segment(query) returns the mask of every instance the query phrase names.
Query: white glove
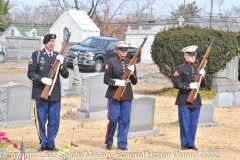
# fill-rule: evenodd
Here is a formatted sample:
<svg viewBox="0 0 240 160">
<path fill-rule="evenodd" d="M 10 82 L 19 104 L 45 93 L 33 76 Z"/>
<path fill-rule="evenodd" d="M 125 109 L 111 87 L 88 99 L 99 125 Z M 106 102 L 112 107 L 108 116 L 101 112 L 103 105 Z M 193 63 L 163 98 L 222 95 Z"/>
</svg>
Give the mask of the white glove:
<svg viewBox="0 0 240 160">
<path fill-rule="evenodd" d="M 189 85 L 190 89 L 197 89 L 198 85 L 198 82 L 191 82 Z"/>
<path fill-rule="evenodd" d="M 61 55 L 57 55 L 56 58 L 57 59 L 59 60 L 61 65 L 62 65 L 64 61 L 64 57 Z"/>
<path fill-rule="evenodd" d="M 125 86 L 126 82 L 125 80 L 116 80 L 115 85 L 116 86 Z"/>
<path fill-rule="evenodd" d="M 52 85 L 52 79 L 44 77 L 44 78 L 41 79 L 41 82 L 47 85 Z"/>
<path fill-rule="evenodd" d="M 205 75 L 205 71 L 206 70 L 202 69 L 199 71 L 199 75 L 200 74 L 204 76 Z"/>
<path fill-rule="evenodd" d="M 135 69 L 135 66 L 133 65 L 128 65 L 128 67 L 127 67 L 131 72 L 132 75 Z"/>
</svg>

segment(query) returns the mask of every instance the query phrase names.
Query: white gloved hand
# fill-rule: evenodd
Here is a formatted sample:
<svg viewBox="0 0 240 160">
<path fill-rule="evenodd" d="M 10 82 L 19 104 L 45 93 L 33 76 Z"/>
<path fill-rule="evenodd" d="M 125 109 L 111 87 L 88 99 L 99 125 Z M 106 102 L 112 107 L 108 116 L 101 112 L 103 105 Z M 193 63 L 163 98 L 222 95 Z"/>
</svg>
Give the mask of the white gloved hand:
<svg viewBox="0 0 240 160">
<path fill-rule="evenodd" d="M 127 69 L 128 68 L 131 72 L 134 72 L 135 68 L 135 66 L 133 65 L 128 65 Z"/>
<path fill-rule="evenodd" d="M 56 58 L 57 59 L 59 60 L 61 65 L 62 65 L 64 61 L 64 57 L 61 55 L 57 55 Z"/>
<path fill-rule="evenodd" d="M 44 78 L 41 79 L 41 82 L 47 85 L 52 85 L 52 79 L 44 77 Z"/>
<path fill-rule="evenodd" d="M 126 82 L 125 80 L 116 80 L 115 85 L 116 86 L 125 86 Z"/>
<path fill-rule="evenodd" d="M 200 74 L 204 76 L 205 75 L 205 71 L 206 70 L 202 69 L 199 71 L 199 75 Z"/>
<path fill-rule="evenodd" d="M 132 75 L 135 69 L 135 66 L 133 65 L 128 65 L 128 67 L 127 67 L 131 72 Z"/>
<path fill-rule="evenodd" d="M 191 82 L 189 85 L 190 89 L 197 89 L 198 85 L 198 82 Z"/>
</svg>

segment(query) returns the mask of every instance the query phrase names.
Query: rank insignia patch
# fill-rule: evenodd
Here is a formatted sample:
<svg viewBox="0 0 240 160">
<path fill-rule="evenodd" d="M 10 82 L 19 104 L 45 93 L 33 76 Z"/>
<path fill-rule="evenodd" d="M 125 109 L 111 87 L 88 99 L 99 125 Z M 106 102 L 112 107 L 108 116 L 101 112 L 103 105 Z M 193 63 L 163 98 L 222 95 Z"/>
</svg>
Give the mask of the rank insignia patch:
<svg viewBox="0 0 240 160">
<path fill-rule="evenodd" d="M 106 64 L 105 69 L 106 70 L 108 70 L 108 64 Z"/>
<path fill-rule="evenodd" d="M 33 63 L 33 59 L 31 58 L 30 57 L 29 64 L 32 64 Z"/>
<path fill-rule="evenodd" d="M 174 77 L 178 77 L 180 75 L 176 70 L 175 73 L 173 75 Z"/>
</svg>

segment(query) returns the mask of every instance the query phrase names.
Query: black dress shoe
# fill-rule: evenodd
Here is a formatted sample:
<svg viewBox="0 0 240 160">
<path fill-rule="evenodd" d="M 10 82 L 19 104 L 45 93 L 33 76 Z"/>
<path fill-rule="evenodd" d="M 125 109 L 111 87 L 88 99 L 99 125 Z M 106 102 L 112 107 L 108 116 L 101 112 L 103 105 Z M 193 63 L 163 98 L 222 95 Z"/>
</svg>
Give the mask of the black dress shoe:
<svg viewBox="0 0 240 160">
<path fill-rule="evenodd" d="M 188 148 L 188 146 L 185 146 L 181 147 L 181 150 L 187 150 Z"/>
<path fill-rule="evenodd" d="M 194 146 L 189 146 L 188 149 L 191 149 L 197 151 L 198 149 Z"/>
<path fill-rule="evenodd" d="M 44 148 L 40 147 L 38 148 L 38 152 L 41 152 L 45 150 Z"/>
<path fill-rule="evenodd" d="M 107 150 L 111 150 L 112 146 L 113 145 L 107 144 L 106 147 Z"/>
<path fill-rule="evenodd" d="M 57 148 L 48 148 L 47 150 L 58 152 L 60 150 Z"/>
<path fill-rule="evenodd" d="M 124 150 L 129 150 L 126 148 L 119 148 L 117 149 Z"/>
</svg>

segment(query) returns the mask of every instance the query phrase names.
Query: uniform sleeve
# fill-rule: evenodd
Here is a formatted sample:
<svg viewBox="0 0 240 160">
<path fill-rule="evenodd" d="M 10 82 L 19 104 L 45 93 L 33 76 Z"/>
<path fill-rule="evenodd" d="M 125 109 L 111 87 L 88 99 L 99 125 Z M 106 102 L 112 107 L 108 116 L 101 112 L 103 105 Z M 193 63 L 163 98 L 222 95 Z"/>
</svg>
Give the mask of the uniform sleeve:
<svg viewBox="0 0 240 160">
<path fill-rule="evenodd" d="M 176 88 L 184 91 L 186 90 L 190 90 L 189 84 L 185 83 L 182 82 L 182 79 L 183 73 L 180 67 L 179 66 L 177 67 L 176 68 L 173 75 L 172 76 L 172 81 L 174 88 Z"/>
<path fill-rule="evenodd" d="M 64 63 L 60 66 L 59 72 L 63 78 L 68 78 L 69 76 L 69 74 L 67 66 L 65 61 L 64 59 Z"/>
<path fill-rule="evenodd" d="M 112 63 L 110 60 L 107 65 L 106 63 L 105 69 L 104 80 L 103 82 L 108 85 L 113 86 L 115 86 L 115 82 L 112 78 L 112 76 L 113 72 L 112 74 L 113 69 L 111 68 L 113 68 Z"/>
<path fill-rule="evenodd" d="M 135 68 L 134 72 L 130 77 L 131 83 L 134 85 L 138 84 L 137 83 L 137 75 L 136 66 L 135 64 Z"/>
<path fill-rule="evenodd" d="M 28 72 L 27 74 L 28 78 L 36 84 L 40 85 L 41 83 L 41 81 L 42 77 L 37 74 L 37 56 L 39 51 L 34 51 L 32 54 L 32 55 L 28 63 Z"/>
<path fill-rule="evenodd" d="M 207 82 L 207 81 L 205 77 L 202 77 L 200 86 L 203 88 L 206 86 Z"/>
</svg>

